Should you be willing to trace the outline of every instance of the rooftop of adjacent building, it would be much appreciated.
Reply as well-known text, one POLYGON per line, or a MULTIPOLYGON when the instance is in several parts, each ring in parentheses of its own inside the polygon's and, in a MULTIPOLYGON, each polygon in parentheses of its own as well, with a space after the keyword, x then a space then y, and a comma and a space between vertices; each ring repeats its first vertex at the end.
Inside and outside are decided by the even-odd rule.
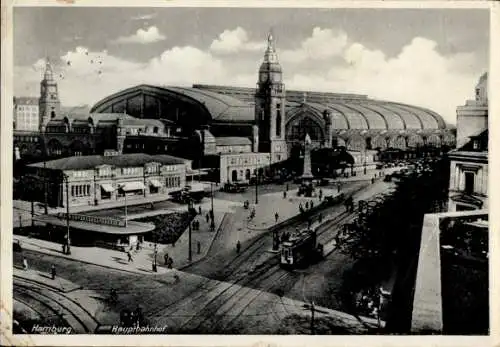
POLYGON ((37 97, 25 96, 21 96, 19 97, 14 97, 13 99, 14 105, 31 105, 38 106, 39 98, 37 97))
POLYGON ((448 151, 448 156, 452 159, 458 160, 462 159, 469 160, 477 160, 481 162, 488 162, 488 129, 484 129, 468 137, 470 140, 460 147, 449 152, 448 151))
POLYGON ((75 123, 83 123, 95 125, 101 125, 105 123, 118 123, 125 126, 129 125, 132 126, 152 126, 163 127, 164 123, 160 120, 143 118, 137 118, 124 113, 97 113, 75 112, 68 112, 70 113, 61 112, 61 114, 52 119, 48 122, 47 126, 65 124, 68 122, 75 123))
POLYGON ((97 155, 83 156, 75 156, 57 159, 44 162, 40 162, 28 165, 31 167, 45 168, 55 170, 86 170, 93 169, 99 166, 106 165, 118 167, 134 167, 143 166, 148 163, 160 163, 164 165, 174 165, 185 164, 187 160, 177 157, 164 154, 158 155, 150 155, 142 153, 132 153, 130 154, 123 154, 108 156, 97 155))
POLYGON ((249 138, 243 137, 217 137, 215 138, 216 142, 216 146, 228 146, 247 145, 252 145, 252 143, 249 138))

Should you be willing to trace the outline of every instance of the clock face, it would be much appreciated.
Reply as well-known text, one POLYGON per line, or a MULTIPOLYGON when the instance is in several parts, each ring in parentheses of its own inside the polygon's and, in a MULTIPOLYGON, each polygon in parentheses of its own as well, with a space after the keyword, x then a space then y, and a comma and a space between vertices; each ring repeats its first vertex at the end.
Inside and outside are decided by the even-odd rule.
POLYGON ((266 82, 267 80, 267 76, 268 78, 267 74, 260 74, 260 81, 262 82, 266 82))

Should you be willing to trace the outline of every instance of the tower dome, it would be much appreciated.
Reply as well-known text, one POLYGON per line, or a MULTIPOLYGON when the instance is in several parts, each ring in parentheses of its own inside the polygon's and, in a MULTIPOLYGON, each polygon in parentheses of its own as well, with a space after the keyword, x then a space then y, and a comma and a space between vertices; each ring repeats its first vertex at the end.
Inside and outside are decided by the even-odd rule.
POLYGON ((271 32, 270 34, 269 32, 267 41, 268 41, 266 50, 264 55, 264 59, 260 67, 259 72, 282 72, 282 69, 279 63, 277 54, 275 48, 274 38, 271 32))

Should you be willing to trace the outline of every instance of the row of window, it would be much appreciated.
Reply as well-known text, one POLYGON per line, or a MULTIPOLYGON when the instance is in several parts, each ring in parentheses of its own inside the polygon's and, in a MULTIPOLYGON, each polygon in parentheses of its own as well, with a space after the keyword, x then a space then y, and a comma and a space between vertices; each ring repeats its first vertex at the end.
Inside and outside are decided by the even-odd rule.
POLYGON ((122 175, 140 175, 141 173, 141 168, 137 167, 133 167, 131 168, 122 168, 122 175))
POLYGON ((181 183, 181 178, 177 176, 173 176, 171 177, 166 177, 165 182, 165 187, 168 188, 180 187, 181 183))
POLYGON ((18 105, 17 108, 18 111, 35 111, 37 112, 39 107, 37 106, 22 106, 18 105))
MULTIPOLYGON (((121 170, 121 174, 124 175, 136 175, 138 176, 142 174, 142 167, 133 167, 131 168, 122 168, 121 170)), ((151 174, 156 174, 160 172, 160 165, 154 165, 150 166, 146 166, 146 173, 151 174)), ((99 169, 99 176, 102 177, 107 177, 112 175, 112 169, 110 168, 101 168, 103 169, 99 169)), ((164 166, 164 171, 170 172, 175 171, 177 170, 177 166, 167 165, 169 166, 164 166)))
POLYGON ((230 161, 230 165, 241 165, 262 164, 260 163, 265 164, 263 158, 256 156, 252 156, 250 157, 231 158, 230 161))
POLYGON ((84 185, 72 185, 71 188, 71 196, 73 197, 77 197, 90 196, 90 185, 88 184, 84 185))
POLYGON ((24 142, 32 142, 36 143, 39 142, 39 138, 36 136, 15 136, 15 138, 17 141, 24 142))

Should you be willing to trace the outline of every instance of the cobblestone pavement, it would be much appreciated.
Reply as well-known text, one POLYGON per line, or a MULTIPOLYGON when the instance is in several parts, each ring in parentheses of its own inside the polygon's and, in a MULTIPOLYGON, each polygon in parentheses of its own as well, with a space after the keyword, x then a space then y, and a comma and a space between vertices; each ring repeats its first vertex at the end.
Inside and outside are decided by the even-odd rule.
MULTIPOLYGON (((312 300, 308 295, 304 296, 301 282, 326 284, 324 286, 306 291, 314 296, 325 292, 325 286, 334 281, 341 283, 341 272, 338 267, 342 267, 346 260, 333 257, 333 263, 324 262, 323 264, 339 264, 327 273, 324 267, 310 268, 310 273, 292 272, 284 272, 275 266, 274 254, 269 252, 271 237, 256 238, 257 232, 243 240, 242 249, 248 250, 238 255, 234 249, 234 237, 243 237, 234 233, 238 220, 225 220, 224 233, 217 238, 207 260, 193 266, 201 266, 203 271, 217 270, 219 279, 229 279, 229 282, 220 281, 189 273, 169 270, 152 273, 147 269, 143 272, 130 273, 67 259, 62 257, 28 250, 23 251, 32 269, 47 273, 53 263, 57 267, 58 276, 83 287, 71 293, 72 299, 87 306, 101 324, 115 324, 118 319, 118 312, 124 308, 133 308, 140 306, 151 323, 169 325, 173 331, 188 332, 213 332, 218 330, 244 333, 270 333, 277 330, 284 317, 293 313, 308 314, 303 305, 303 300, 312 300), (107 300, 111 288, 118 290, 119 302, 112 307, 107 300), (266 324, 259 323, 262 319, 266 319, 266 324), (179 276, 179 281, 175 280, 174 275, 179 276)), ((355 318, 336 311, 324 309, 328 314, 338 317, 354 331, 366 329, 355 318)), ((370 186, 367 191, 359 195, 364 198, 381 190, 387 189, 382 181, 370 186)), ((244 210, 236 208, 232 217, 236 217, 244 210)), ((352 187, 361 184, 353 183, 352 187)), ((125 269, 129 264, 123 264, 125 269)))
MULTIPOLYGON (((275 332, 281 324, 282 319, 293 313, 308 314, 302 302, 284 298, 262 291, 230 283, 211 280, 202 277, 184 273, 178 273, 180 280, 176 283, 169 274, 158 274, 147 278, 138 274, 127 273, 94 265, 86 264, 32 251, 23 251, 34 270, 42 272, 53 264, 56 266, 59 276, 75 283, 83 288, 66 294, 71 301, 82 306, 102 325, 118 323, 120 309, 134 309, 140 306, 151 325, 168 325, 170 332, 186 332, 209 333, 216 330, 240 333, 258 333, 275 332), (109 304, 107 300, 110 288, 115 288, 118 293, 118 304, 109 304), (212 324, 214 316, 218 318, 216 326, 212 324), (262 324, 264 319, 267 324, 262 324)), ((326 315, 339 317, 352 331, 367 330, 354 317, 335 311, 323 309, 326 315)), ((273 273, 263 279, 269 285, 277 283, 273 273)), ((367 319, 367 324, 375 324, 367 319)))

